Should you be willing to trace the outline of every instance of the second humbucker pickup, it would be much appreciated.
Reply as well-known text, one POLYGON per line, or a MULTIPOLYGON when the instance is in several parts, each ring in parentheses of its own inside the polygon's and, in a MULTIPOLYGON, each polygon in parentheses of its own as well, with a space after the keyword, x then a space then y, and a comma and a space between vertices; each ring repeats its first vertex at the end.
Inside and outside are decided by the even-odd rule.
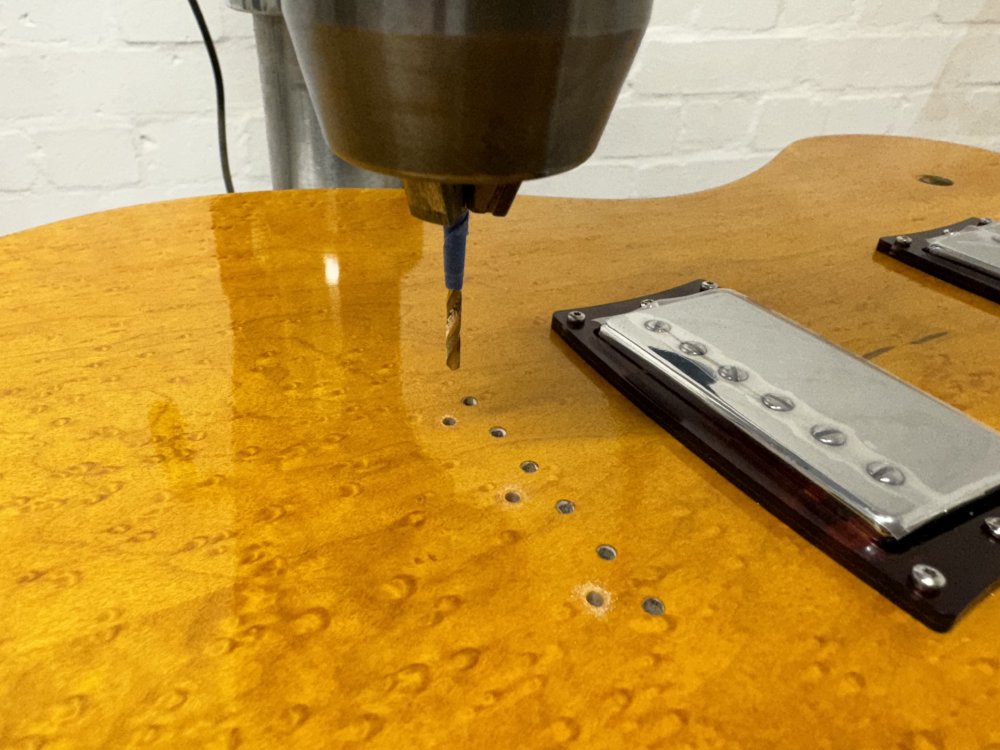
POLYGON ((878 251, 950 283, 996 302, 1000 302, 1000 227, 989 218, 973 218, 948 226, 911 234, 882 237, 876 246, 878 251))

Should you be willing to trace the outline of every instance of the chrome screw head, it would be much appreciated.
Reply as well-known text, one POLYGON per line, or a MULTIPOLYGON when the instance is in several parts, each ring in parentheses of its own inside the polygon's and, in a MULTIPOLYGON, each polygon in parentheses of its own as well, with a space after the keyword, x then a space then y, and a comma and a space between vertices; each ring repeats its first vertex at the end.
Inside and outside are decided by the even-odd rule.
POLYGON ((985 519, 983 525, 985 531, 994 539, 1000 540, 1000 516, 990 516, 985 519))
POLYGON ((716 282, 707 280, 701 282, 701 291, 707 291, 720 288, 716 282))
POLYGON ((928 244, 928 250, 932 252, 941 252, 945 249, 941 245, 936 243, 928 244))
POLYGON ((906 248, 910 247, 912 244, 912 238, 908 236, 903 235, 895 237, 894 243, 897 247, 906 248))
POLYGON ((995 221, 991 218, 987 217, 983 217, 978 220, 978 225, 981 226, 992 224, 995 221))
POLYGON ((653 307, 656 305, 656 301, 652 299, 645 299, 640 302, 640 309, 648 309, 653 307))
POLYGON ((936 567, 926 564, 921 563, 913 566, 911 570, 910 579, 911 584, 918 592, 929 595, 938 593, 946 587, 947 583, 947 579, 943 573, 936 567))
POLYGON ((578 328, 582 327, 586 320, 586 314, 579 310, 575 310, 568 313, 567 318, 568 324, 573 328, 578 328))

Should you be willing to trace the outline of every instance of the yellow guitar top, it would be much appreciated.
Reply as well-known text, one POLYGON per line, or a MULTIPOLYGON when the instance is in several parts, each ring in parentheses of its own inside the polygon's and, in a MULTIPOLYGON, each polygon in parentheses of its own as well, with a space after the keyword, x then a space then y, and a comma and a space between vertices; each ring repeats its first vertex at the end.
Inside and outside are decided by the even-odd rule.
POLYGON ((738 290, 830 339, 992 427, 1000 429, 1000 307, 873 252, 879 237, 1000 213, 1000 154, 901 137, 837 137, 798 142, 764 169, 725 188, 666 200, 606 201, 520 198, 508 219, 475 216, 468 241, 462 370, 444 367, 440 229, 413 220, 399 191, 289 191, 191 199, 94 214, 0 239, 0 748, 552 748, 898 748, 918 750, 1000 747, 1000 600, 986 597, 946 635, 932 632, 875 592, 723 479, 587 367, 549 328, 553 310, 623 300, 704 277, 738 290), (918 182, 927 173, 951 178, 951 188, 918 182), (647 596, 663 601, 662 615, 644 611, 647 596), (596 553, 601 544, 616 549, 613 561, 596 553))

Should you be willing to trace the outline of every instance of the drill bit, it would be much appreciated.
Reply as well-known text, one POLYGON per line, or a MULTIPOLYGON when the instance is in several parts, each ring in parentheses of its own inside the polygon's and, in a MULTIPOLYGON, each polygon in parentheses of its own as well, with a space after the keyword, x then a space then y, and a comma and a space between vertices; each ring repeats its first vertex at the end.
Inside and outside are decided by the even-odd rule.
POLYGON ((464 279, 464 268, 469 219, 467 210, 455 223, 444 227, 444 258, 445 284, 448 291, 446 303, 446 361, 449 368, 453 370, 460 368, 461 326, 462 288, 464 279))
POLYGON ((446 345, 446 361, 449 368, 456 371, 460 366, 461 336, 461 317, 462 291, 449 289, 447 296, 446 345))

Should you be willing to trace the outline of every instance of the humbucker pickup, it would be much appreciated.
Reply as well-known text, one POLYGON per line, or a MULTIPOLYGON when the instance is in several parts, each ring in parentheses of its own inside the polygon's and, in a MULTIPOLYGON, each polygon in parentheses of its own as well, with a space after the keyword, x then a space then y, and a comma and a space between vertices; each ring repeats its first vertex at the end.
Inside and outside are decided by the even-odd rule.
POLYGON ((744 491, 891 600, 934 629, 947 631, 961 612, 1000 579, 1000 434, 966 415, 739 294, 703 281, 626 302, 555 313, 552 326, 579 354, 638 405, 744 491))
POLYGON ((1000 225, 988 218, 972 218, 952 225, 918 233, 882 237, 877 244, 878 251, 950 283, 996 302, 1000 302, 1000 225))

